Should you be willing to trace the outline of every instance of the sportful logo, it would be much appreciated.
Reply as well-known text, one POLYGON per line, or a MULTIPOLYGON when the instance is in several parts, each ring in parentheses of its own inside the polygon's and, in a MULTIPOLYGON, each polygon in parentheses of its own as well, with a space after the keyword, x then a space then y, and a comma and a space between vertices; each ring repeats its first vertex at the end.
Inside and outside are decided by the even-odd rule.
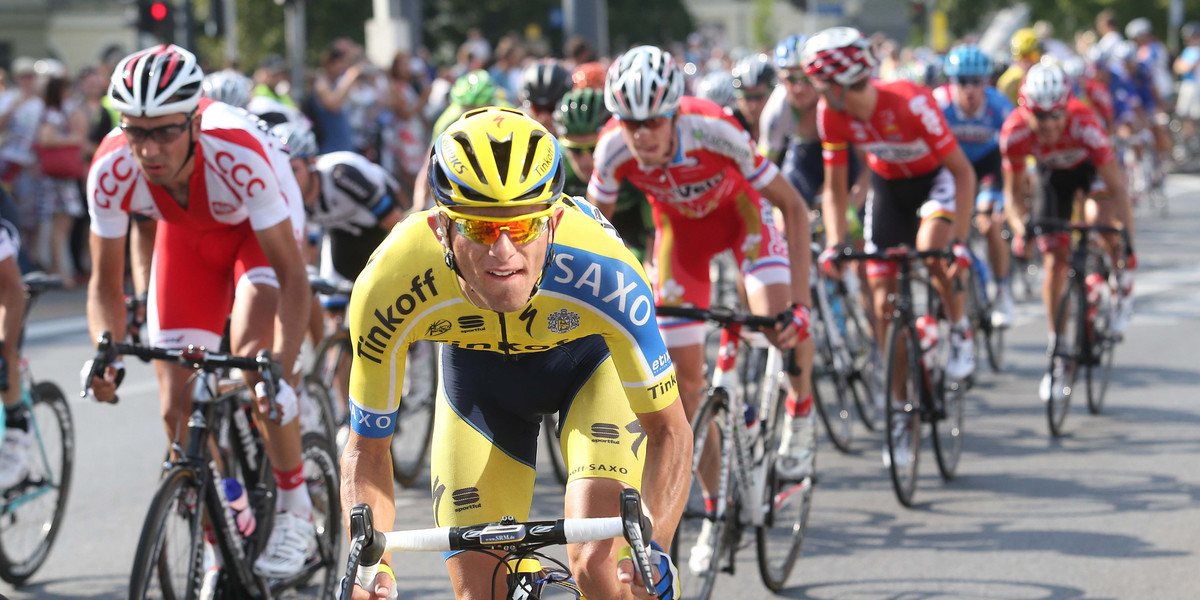
POLYGON ((550 314, 547 318, 549 330, 555 333, 564 334, 578 327, 580 323, 580 316, 576 313, 564 308, 550 314))
POLYGON ((593 442, 616 443, 620 436, 620 430, 617 425, 609 423, 594 423, 591 428, 591 434, 593 442))
POLYGON ((479 315, 468 315, 457 318, 457 321, 460 328, 463 332, 471 332, 483 330, 485 326, 485 320, 483 316, 479 315))

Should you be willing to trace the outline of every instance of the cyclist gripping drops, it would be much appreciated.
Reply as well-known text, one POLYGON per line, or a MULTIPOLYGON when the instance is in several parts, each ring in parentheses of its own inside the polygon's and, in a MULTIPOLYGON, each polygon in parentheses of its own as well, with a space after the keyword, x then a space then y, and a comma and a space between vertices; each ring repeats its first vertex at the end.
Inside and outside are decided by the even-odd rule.
MULTIPOLYGON (((427 177, 438 206, 403 221, 374 253, 358 279, 348 312, 356 352, 350 378, 352 432, 342 460, 342 507, 369 503, 378 523, 391 525, 395 517, 391 464, 388 455, 403 380, 407 345, 422 338, 443 344, 431 463, 432 491, 436 526, 494 523, 507 515, 526 521, 532 498, 537 441, 543 415, 558 412, 562 453, 570 474, 564 498, 566 517, 618 516, 620 490, 640 487, 652 526, 660 597, 678 598, 675 570, 665 552, 683 509, 692 437, 675 386, 674 369, 656 324, 650 287, 640 265, 593 206, 562 194, 564 175, 558 143, 544 127, 518 111, 491 107, 468 112, 435 141, 427 177)), ((647 598, 628 561, 617 561, 624 544, 610 540, 567 546, 571 569, 586 596, 594 598, 647 598)), ((492 599, 492 590, 505 590, 504 571, 492 554, 465 552, 446 556, 446 564, 457 598, 492 599)), ((355 589, 355 599, 385 597, 396 587, 386 554, 371 590, 355 589)))

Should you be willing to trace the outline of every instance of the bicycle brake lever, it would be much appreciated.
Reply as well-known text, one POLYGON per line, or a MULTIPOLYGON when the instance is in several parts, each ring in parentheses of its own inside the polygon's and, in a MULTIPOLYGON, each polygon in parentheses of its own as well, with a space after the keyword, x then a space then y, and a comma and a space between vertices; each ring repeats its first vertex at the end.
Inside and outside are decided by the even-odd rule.
POLYGON ((368 504, 361 503, 351 508, 350 519, 350 538, 354 542, 348 562, 346 577, 347 582, 353 582, 366 590, 370 590, 378 569, 385 548, 382 536, 376 534, 373 524, 373 514, 368 504))
POLYGON ((269 405, 268 419, 272 421, 279 419, 279 413, 276 401, 276 395, 279 389, 278 383, 281 377, 282 369, 278 363, 271 360, 270 352, 264 349, 259 351, 255 358, 261 375, 269 405))
POLYGON ((655 588, 653 574, 647 549, 652 535, 652 527, 642 510, 640 495, 634 489, 624 489, 621 494, 621 515, 624 528, 624 536, 631 549, 632 559, 642 577, 645 591, 652 596, 658 596, 655 588))
MULTIPOLYGON (((90 389, 90 380, 97 378, 103 378, 105 368, 111 364, 115 358, 115 352, 113 345, 111 332, 105 331, 96 338, 97 352, 93 360, 90 372, 83 389, 80 394, 80 398, 86 398, 90 389)), ((109 404, 115 405, 119 403, 119 396, 114 393, 113 399, 109 404)))

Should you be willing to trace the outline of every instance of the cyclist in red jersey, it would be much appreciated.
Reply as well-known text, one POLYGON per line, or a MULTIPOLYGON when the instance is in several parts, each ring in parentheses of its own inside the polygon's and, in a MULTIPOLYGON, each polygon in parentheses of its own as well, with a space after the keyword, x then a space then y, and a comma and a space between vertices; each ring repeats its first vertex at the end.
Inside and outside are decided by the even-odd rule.
MULTIPOLYGON (((961 295, 955 293, 952 278, 971 265, 964 241, 969 232, 976 190, 976 175, 929 91, 906 80, 883 83, 870 79, 876 60, 869 41, 855 28, 834 27, 815 34, 805 45, 802 55, 803 68, 824 96, 818 107, 818 121, 829 192, 823 201, 828 247, 821 256, 822 266, 829 271, 840 246, 848 243, 846 218, 848 145, 852 143, 867 153, 874 193, 866 208, 865 231, 868 252, 906 245, 923 251, 951 246, 957 267, 950 269, 940 260, 929 260, 928 266, 951 323, 950 356, 944 371, 954 380, 966 378, 975 370, 973 342, 961 295)), ((868 278, 874 301, 876 340, 882 345, 887 334, 888 296, 896 290, 896 271, 893 263, 868 264, 868 278)))
MULTIPOLYGON (((1092 110, 1070 95, 1070 85, 1063 70, 1056 65, 1039 64, 1031 68, 1020 90, 1020 106, 1010 114, 1001 132, 1006 210, 1014 235, 1014 253, 1023 257, 1027 216, 1025 208, 1012 200, 1024 197, 1027 189, 1026 158, 1033 155, 1037 164, 1034 219, 1071 219, 1077 199, 1089 199, 1082 213, 1089 223, 1112 224, 1115 217, 1124 222, 1127 233, 1132 234, 1132 221, 1125 220, 1129 204, 1123 176, 1108 138, 1092 110)), ((1066 232, 1038 237, 1044 260, 1043 298, 1050 330, 1050 349, 1054 347, 1057 300, 1063 292, 1068 261, 1069 236, 1066 232)), ((1130 291, 1132 284, 1130 271, 1137 265, 1130 236, 1125 257, 1115 254, 1118 245, 1109 239, 1115 265, 1124 263, 1126 270, 1121 285, 1130 291)), ((1112 328, 1120 333, 1128 322, 1131 297, 1122 302, 1112 328)), ((1051 397, 1051 374, 1047 372, 1038 391, 1044 401, 1051 397)))
MULTIPOLYGON (((764 333, 780 349, 794 348, 803 375, 791 378, 792 392, 787 401, 788 435, 776 465, 781 476, 799 481, 813 472, 808 440, 815 435, 809 379, 814 347, 808 336, 809 310, 810 235, 806 206, 800 194, 780 175, 776 166, 756 153, 748 135, 738 122, 711 101, 683 96, 683 75, 670 53, 649 45, 630 49, 610 66, 605 84, 605 102, 614 117, 601 132, 594 155, 595 164, 587 197, 607 215, 612 213, 621 182, 627 180, 648 195, 657 233, 654 248, 657 275, 654 290, 657 304, 709 307, 711 287, 709 266, 714 255, 732 249, 743 275, 751 312, 776 315, 795 303, 793 325, 764 333), (780 207, 786 227, 786 239, 776 226, 771 205, 780 207)), ((704 322, 659 317, 659 325, 676 369, 680 395, 690 419, 697 409, 705 383, 704 322)), ((705 490, 715 490, 715 481, 706 480, 705 490)))
POLYGON ((1112 94, 1108 91, 1107 86, 1088 74, 1087 62, 1083 57, 1073 56, 1062 62, 1062 68, 1072 85, 1072 93, 1095 113, 1107 132, 1111 134, 1115 125, 1115 112, 1112 94))
MULTIPOLYGON (((193 344, 217 349, 227 317, 232 351, 245 356, 269 348, 286 373, 291 373, 305 329, 310 293, 296 237, 303 224, 297 185, 281 142, 268 134, 247 112, 201 97, 202 73, 193 54, 177 46, 162 45, 137 52, 120 61, 112 76, 108 98, 121 116, 120 129, 109 134, 98 149, 88 177, 88 202, 91 219, 91 250, 95 267, 89 285, 87 312, 92 336, 108 331, 120 340, 125 330, 123 283, 126 238, 131 214, 141 214, 158 220, 148 285, 147 323, 153 345, 178 348, 193 344)), ((255 373, 242 374, 257 392, 256 420, 264 438, 279 490, 273 527, 268 543, 253 567, 263 577, 284 578, 300 571, 314 547, 313 509, 304 480, 295 392, 283 381, 276 396, 280 417, 276 423, 266 418, 267 401, 255 373)), ((170 440, 187 431, 181 424, 190 409, 181 398, 191 370, 156 360, 162 418, 170 440)), ((85 382, 100 401, 112 401, 121 378, 120 364, 107 367, 104 378, 85 382)))

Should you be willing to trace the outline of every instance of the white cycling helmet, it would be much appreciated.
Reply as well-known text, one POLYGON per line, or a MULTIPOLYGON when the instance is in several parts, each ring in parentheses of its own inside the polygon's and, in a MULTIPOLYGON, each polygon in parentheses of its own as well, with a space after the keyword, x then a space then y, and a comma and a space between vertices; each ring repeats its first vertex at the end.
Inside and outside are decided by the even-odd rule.
POLYGON ((290 158, 296 159, 312 157, 318 155, 318 144, 314 133, 309 127, 289 122, 284 122, 271 127, 270 133, 280 139, 287 148, 290 158))
POLYGON ((696 92, 697 97, 710 100, 723 107, 730 107, 734 105, 736 100, 733 77, 728 71, 716 70, 705 75, 699 82, 696 92))
POLYGON ((1074 82, 1078 82, 1086 75, 1087 63, 1084 58, 1073 55, 1063 60, 1062 65, 1063 71, 1070 81, 1074 82))
POLYGON ((204 97, 228 104, 240 108, 245 108, 250 100, 254 84, 250 78, 237 71, 227 69, 206 75, 203 79, 202 87, 204 97))
POLYGON ((684 76, 671 54, 653 46, 638 46, 627 51, 611 64, 606 75, 604 94, 606 107, 619 118, 643 120, 670 113, 678 109, 684 90, 684 76))
POLYGON ((137 117, 158 117, 166 115, 193 112, 198 105, 201 94, 203 74, 193 53, 174 45, 160 45, 139 51, 126 57, 119 62, 112 73, 108 94, 113 108, 121 114, 137 117))
POLYGON ((1066 108, 1069 100, 1071 87, 1066 75, 1062 68, 1056 64, 1043 62, 1039 62, 1030 68, 1020 89, 1019 99, 1021 104, 1036 112, 1049 112, 1066 108))
POLYGON ((1142 36, 1150 35, 1152 32, 1152 24, 1146 17, 1140 17, 1132 20, 1128 23, 1125 29, 1126 38, 1132 40, 1142 36))
POLYGON ((826 81, 831 81, 840 85, 848 86, 868 78, 876 65, 876 57, 869 40, 859 31, 851 27, 833 27, 821 31, 809 38, 802 51, 801 62, 806 74, 811 78, 826 81))
POLYGON ((734 87, 742 90, 762 86, 773 87, 777 81, 776 71, 771 59, 765 54, 757 53, 744 57, 735 64, 732 70, 732 75, 734 79, 734 87))

